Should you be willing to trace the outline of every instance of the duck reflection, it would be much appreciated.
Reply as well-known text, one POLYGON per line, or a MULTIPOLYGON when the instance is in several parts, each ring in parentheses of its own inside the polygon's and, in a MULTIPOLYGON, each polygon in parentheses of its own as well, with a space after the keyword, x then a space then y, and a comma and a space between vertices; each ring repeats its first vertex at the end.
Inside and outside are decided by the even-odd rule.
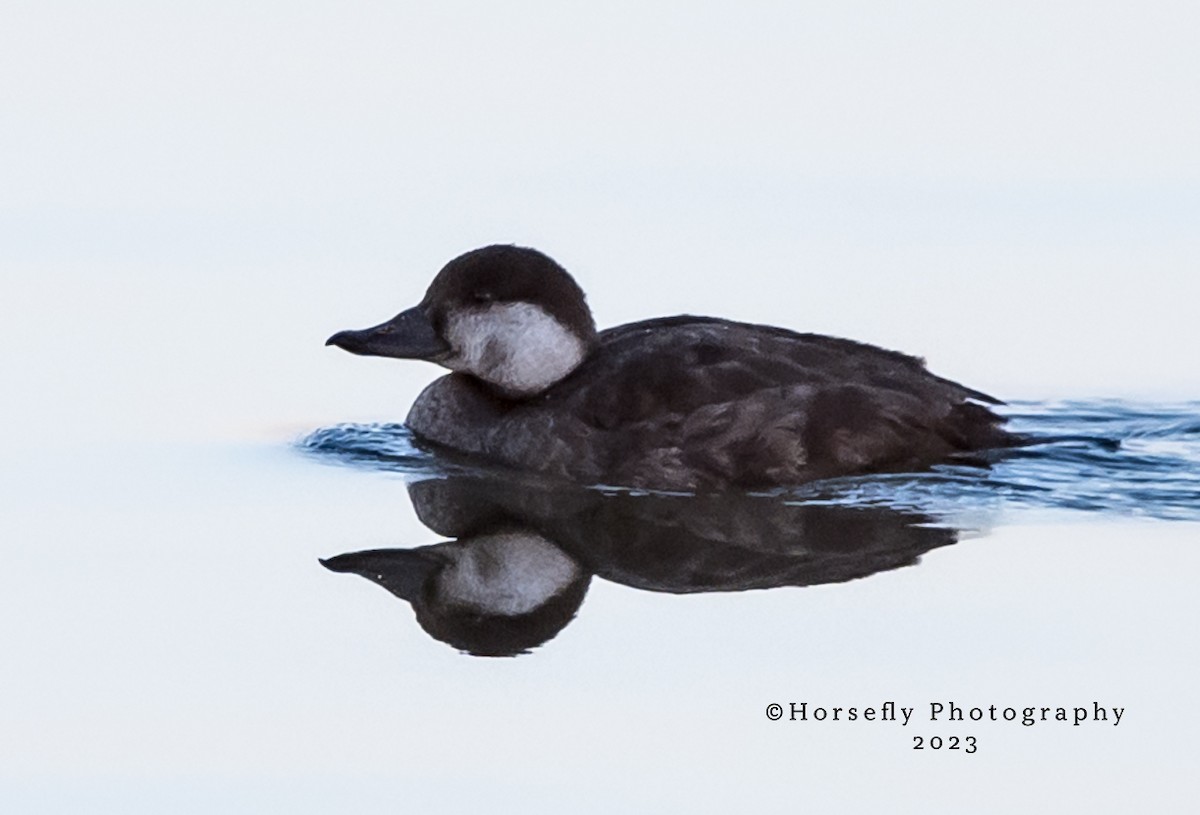
POLYGON ((321 562, 332 571, 360 574, 411 604, 423 629, 435 638, 476 656, 509 656, 525 652, 551 639, 575 617, 593 576, 640 589, 671 593, 722 592, 842 582, 916 563, 923 552, 957 542, 957 530, 934 524, 929 515, 884 507, 798 504, 782 498, 739 494, 690 495, 640 494, 459 475, 409 483, 409 493, 419 519, 436 533, 455 540, 416 548, 372 550, 342 554, 321 562))

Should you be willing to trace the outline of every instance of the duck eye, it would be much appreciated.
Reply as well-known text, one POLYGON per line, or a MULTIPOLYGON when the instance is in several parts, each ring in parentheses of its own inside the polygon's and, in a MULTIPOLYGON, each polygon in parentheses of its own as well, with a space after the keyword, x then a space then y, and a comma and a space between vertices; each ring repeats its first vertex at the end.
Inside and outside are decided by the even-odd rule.
POLYGON ((495 295, 489 291, 477 291, 473 293, 472 298, 476 303, 489 303, 495 301, 495 295))

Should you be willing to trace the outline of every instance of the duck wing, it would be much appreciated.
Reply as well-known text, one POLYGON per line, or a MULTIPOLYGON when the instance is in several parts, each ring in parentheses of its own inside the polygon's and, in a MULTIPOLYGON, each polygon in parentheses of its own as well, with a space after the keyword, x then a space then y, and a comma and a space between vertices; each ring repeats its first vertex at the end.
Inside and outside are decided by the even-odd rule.
POLYGON ((985 406, 996 399, 928 372, 921 359, 855 341, 709 318, 684 316, 633 323, 602 332, 598 350, 573 375, 546 394, 546 408, 580 419, 580 430, 592 439, 594 466, 628 484, 696 489, 711 485, 776 485, 858 473, 919 469, 962 453, 1011 444, 1014 439, 1001 428, 1003 420, 985 406))

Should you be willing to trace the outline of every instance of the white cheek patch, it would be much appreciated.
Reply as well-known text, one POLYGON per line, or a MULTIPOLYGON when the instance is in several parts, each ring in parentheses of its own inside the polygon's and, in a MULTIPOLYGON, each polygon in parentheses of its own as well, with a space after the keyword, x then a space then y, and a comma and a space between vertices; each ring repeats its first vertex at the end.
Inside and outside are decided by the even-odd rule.
POLYGON ((439 575, 436 590, 441 600, 451 605, 493 615, 517 616, 533 611, 558 594, 582 574, 574 561, 549 541, 533 533, 503 533, 475 538, 463 549, 459 558, 439 575))
POLYGON ((501 303, 449 315, 444 334, 455 354, 442 363, 453 370, 469 373, 515 396, 529 396, 544 390, 567 375, 582 362, 585 352, 584 344, 578 337, 538 305, 527 303, 501 303))

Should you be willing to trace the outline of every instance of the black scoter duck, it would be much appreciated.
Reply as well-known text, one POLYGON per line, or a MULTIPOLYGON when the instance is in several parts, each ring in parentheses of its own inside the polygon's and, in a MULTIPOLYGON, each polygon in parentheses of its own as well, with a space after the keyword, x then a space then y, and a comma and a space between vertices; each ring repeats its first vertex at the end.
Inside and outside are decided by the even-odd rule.
POLYGON ((779 487, 839 476, 921 470, 941 462, 978 460, 980 451, 1014 445, 1018 441, 990 406, 1000 404, 995 398, 929 372, 919 358, 850 340, 707 317, 677 316, 640 321, 598 332, 581 288, 559 264, 538 250, 496 244, 471 251, 449 262, 435 277, 420 304, 373 328, 338 332, 326 342, 356 354, 429 360, 453 371, 425 388, 408 413, 407 425, 420 440, 486 461, 583 483, 685 491, 779 487))

